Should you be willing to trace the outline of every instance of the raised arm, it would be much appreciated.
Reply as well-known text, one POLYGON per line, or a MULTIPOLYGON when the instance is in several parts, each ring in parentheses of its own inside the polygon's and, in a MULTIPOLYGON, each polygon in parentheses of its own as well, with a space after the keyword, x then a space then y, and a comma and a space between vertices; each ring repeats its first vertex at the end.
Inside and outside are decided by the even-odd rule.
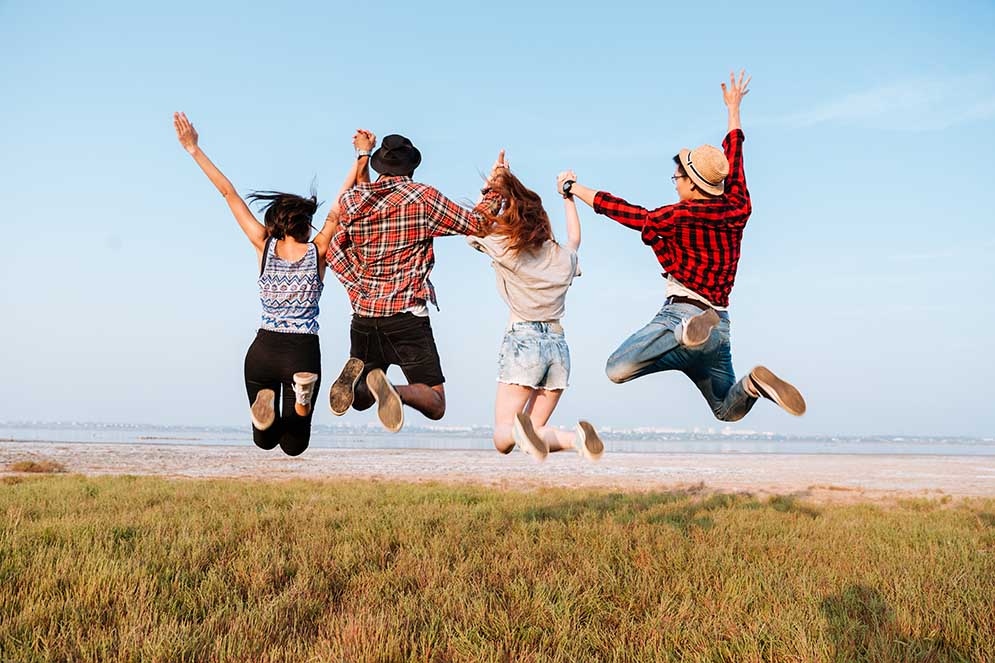
MULTIPOLYGON (((337 193, 325 220, 323 227, 315 237, 314 242, 320 256, 325 257, 331 240, 338 228, 341 211, 340 200, 343 194, 358 183, 364 181, 369 182, 369 154, 358 156, 353 162, 341 187, 337 193)), ((373 133, 359 128, 353 138, 353 146, 358 151, 371 152, 376 142, 376 138, 373 133)))
POLYGON ((477 202, 472 210, 468 210, 450 200, 435 189, 429 189, 426 208, 429 216, 429 234, 434 237, 450 235, 477 235, 486 234, 488 220, 483 212, 491 209, 499 200, 499 195, 490 190, 490 184, 494 177, 508 167, 504 157, 505 151, 502 149, 477 202))
POLYGON ((737 83, 734 72, 730 72, 730 83, 728 87, 723 82, 721 86, 723 93, 724 101, 728 109, 728 132, 733 132, 734 130, 741 129, 740 112, 740 105, 743 98, 749 91, 748 86, 753 76, 745 76, 745 70, 742 69, 737 83))
POLYGON ((572 184, 570 194, 562 194, 563 184, 568 181, 575 182, 577 177, 573 171, 568 170, 559 174, 557 178, 557 188, 564 197, 564 202, 567 232, 567 247, 576 252, 581 244, 581 228, 576 204, 573 199, 572 184))
POLYGON ((180 143, 224 197, 231 211, 239 225, 257 251, 257 255, 261 256, 266 237, 265 227, 256 218, 225 175, 219 170, 200 148, 198 144, 198 134, 183 112, 174 113, 174 126, 180 143))
POLYGON ((376 136, 372 132, 359 128, 353 138, 353 145, 356 150, 359 167, 356 180, 356 183, 367 183, 371 181, 370 174, 370 160, 373 151, 376 145, 376 136))
POLYGON ((725 83, 721 84, 724 101, 728 109, 728 133, 723 141, 723 148, 729 163, 729 173, 726 179, 726 195, 732 202, 740 207, 748 214, 751 208, 749 194, 746 184, 743 162, 742 144, 744 139, 740 119, 740 106, 743 98, 749 91, 748 87, 752 77, 745 75, 745 70, 741 70, 738 82, 733 72, 730 73, 730 81, 728 87, 725 83))

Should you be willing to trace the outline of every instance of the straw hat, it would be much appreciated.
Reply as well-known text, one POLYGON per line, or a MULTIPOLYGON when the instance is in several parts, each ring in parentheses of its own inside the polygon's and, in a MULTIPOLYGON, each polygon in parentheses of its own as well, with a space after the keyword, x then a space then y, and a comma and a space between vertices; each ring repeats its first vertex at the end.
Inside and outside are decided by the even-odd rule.
POLYGON ((729 172, 729 163, 722 150, 712 145, 703 145, 691 150, 685 148, 681 149, 678 156, 680 163, 692 181, 703 191, 709 194, 718 196, 724 194, 724 180, 729 172))

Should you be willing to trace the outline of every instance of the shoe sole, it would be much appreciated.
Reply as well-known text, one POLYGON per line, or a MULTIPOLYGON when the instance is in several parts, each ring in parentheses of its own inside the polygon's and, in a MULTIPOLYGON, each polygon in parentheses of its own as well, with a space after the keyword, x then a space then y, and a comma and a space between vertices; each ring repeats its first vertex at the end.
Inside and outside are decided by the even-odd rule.
POLYGON ((258 393, 250 409, 253 426, 258 430, 264 431, 271 427, 275 420, 275 392, 270 389, 262 389, 258 393))
POLYGON ((350 358, 346 363, 337 379, 330 388, 329 397, 329 407, 334 415, 341 416, 345 414, 353 404, 355 395, 355 387, 362 373, 364 366, 364 362, 357 358, 350 358))
POLYGON ((524 451, 540 462, 544 461, 548 455, 548 448, 545 442, 539 437, 534 428, 528 414, 524 413, 517 413, 514 424, 514 440, 524 451))
POLYGON ((381 369, 375 369, 367 375, 366 382, 377 403, 377 414, 384 427, 391 432, 399 432, 403 426, 403 404, 398 394, 381 369))
POLYGON ((696 347, 705 343, 709 338, 712 332, 719 323, 720 319, 717 313, 712 308, 689 319, 685 324, 682 342, 687 347, 696 347))
POLYGON ((604 444, 593 425, 586 421, 581 420, 578 424, 578 431, 580 439, 580 447, 584 450, 581 454, 592 461, 596 461, 600 459, 604 452, 604 444))
POLYGON ((761 395, 777 403, 782 409, 795 416, 802 416, 806 410, 806 404, 800 392, 793 385, 778 377, 766 367, 758 366, 750 374, 751 379, 761 395))

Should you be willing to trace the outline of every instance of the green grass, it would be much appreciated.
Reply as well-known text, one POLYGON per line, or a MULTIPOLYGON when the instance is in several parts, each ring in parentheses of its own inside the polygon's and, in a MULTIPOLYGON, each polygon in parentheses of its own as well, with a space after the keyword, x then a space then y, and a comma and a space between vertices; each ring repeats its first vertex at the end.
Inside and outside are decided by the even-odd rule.
POLYGON ((761 502, 748 496, 558 490, 516 492, 485 488, 352 481, 320 482, 176 481, 136 477, 98 478, 66 476, 8 477, 0 485, 0 661, 850 661, 995 661, 995 501, 909 501, 890 505, 817 506, 783 496, 761 502))

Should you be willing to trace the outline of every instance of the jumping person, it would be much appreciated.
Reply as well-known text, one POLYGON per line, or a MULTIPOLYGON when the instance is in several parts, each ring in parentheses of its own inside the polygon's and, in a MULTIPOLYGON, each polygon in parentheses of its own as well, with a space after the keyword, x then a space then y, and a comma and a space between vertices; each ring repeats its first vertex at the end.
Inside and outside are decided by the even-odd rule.
MULTIPOLYGON (((566 294, 575 276, 580 274, 577 252, 581 242, 581 230, 575 202, 564 194, 567 240, 563 246, 555 241, 548 215, 538 194, 526 187, 510 170, 501 150, 488 189, 500 197, 486 213, 488 224, 478 235, 466 238, 470 245, 491 258, 497 281, 498 292, 509 308, 510 316, 499 354, 493 442, 499 452, 508 453, 516 444, 539 461, 544 460, 548 453, 574 448, 586 458, 596 460, 603 454, 603 444, 593 426, 587 421, 579 422, 574 432, 562 431, 546 425, 567 386, 570 372, 570 354, 560 319, 564 316, 566 294)), ((576 178, 571 171, 559 175, 559 182, 576 178)))
POLYGON ((327 262, 346 289, 353 309, 350 357, 329 392, 329 404, 333 414, 342 415, 351 407, 362 411, 377 403, 379 420, 393 433, 402 428, 404 416, 402 404, 410 406, 434 421, 442 418, 445 412, 444 377, 428 314, 428 304, 437 305, 435 292, 429 278, 434 262, 433 239, 439 236, 478 233, 487 222, 483 211, 498 195, 486 192, 472 211, 461 207, 430 186, 412 181, 412 175, 421 162, 421 154, 408 138, 388 134, 374 153, 375 136, 361 132, 357 141, 358 184, 344 192, 339 199, 341 215, 328 249, 327 262), (384 374, 390 365, 399 365, 409 384, 393 386, 384 374), (369 182, 369 165, 381 175, 376 182, 369 182))
POLYGON ((649 211, 603 191, 599 192, 569 180, 563 183, 562 191, 576 196, 602 214, 641 234, 642 241, 653 249, 667 279, 665 304, 651 322, 628 338, 610 357, 605 370, 612 381, 620 384, 655 372, 681 370, 696 384, 718 420, 735 422, 746 415, 760 396, 771 400, 796 417, 805 413, 806 404, 799 390, 763 366, 757 366, 745 377, 736 383, 731 359, 729 297, 735 279, 743 231, 752 210, 744 173, 742 147, 744 136, 740 121, 740 105, 751 81, 742 71, 738 79, 731 73, 729 86, 721 85, 728 112, 728 133, 723 141, 724 151, 709 145, 681 150, 674 158, 676 167, 673 178, 680 201, 649 211))
MULTIPOLYGON (((267 451, 278 446, 289 456, 298 456, 309 446, 312 414, 311 397, 320 385, 320 353, 317 318, 325 268, 324 257, 337 213, 335 207, 329 214, 324 228, 311 240, 311 222, 318 206, 315 194, 305 197, 279 192, 254 192, 247 197, 250 201, 263 203, 264 224, 260 223, 229 181, 198 146, 198 133, 183 113, 174 113, 174 125, 179 141, 223 196, 236 220, 255 250, 259 272, 258 281, 263 312, 260 327, 246 354, 244 368, 246 391, 250 403, 254 443, 267 451)), ((358 170, 354 164, 344 188, 353 184, 358 170)))

